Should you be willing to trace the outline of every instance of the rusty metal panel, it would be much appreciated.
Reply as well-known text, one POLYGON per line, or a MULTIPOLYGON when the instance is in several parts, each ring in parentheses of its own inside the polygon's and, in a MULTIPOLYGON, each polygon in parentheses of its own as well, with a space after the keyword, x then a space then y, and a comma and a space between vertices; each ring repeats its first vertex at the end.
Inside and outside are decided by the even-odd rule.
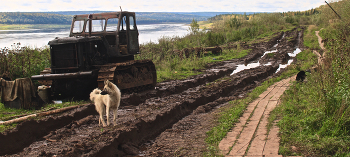
POLYGON ((133 61, 129 61, 120 63, 114 63, 106 65, 100 65, 100 70, 98 76, 98 86, 101 90, 102 89, 104 85, 104 80, 108 80, 112 81, 121 89, 125 89, 146 85, 155 85, 156 81, 156 74, 154 65, 152 61, 148 60, 131 60, 133 61))
POLYGON ((130 31, 129 36, 129 53, 134 54, 138 53, 139 51, 139 47, 138 36, 138 32, 136 31, 130 31))
POLYGON ((74 44, 66 44, 64 45, 58 45, 52 46, 51 53, 52 67, 56 68, 73 67, 78 67, 77 52, 76 45, 74 44))

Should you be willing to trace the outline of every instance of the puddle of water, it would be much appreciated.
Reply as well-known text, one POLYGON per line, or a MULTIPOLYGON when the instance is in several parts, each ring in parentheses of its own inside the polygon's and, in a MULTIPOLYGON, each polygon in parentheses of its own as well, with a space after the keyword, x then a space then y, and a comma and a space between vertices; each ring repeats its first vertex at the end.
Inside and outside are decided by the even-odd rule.
MULTIPOLYGON (((285 68, 293 62, 293 59, 289 59, 287 64, 280 64, 278 70, 277 68, 276 73, 280 71, 280 69, 285 68)), ((287 54, 291 57, 297 57, 295 56, 301 52, 301 49, 297 48, 295 49, 293 53, 289 53, 287 54)))
MULTIPOLYGON (((258 62, 256 63, 251 63, 246 65, 242 64, 238 65, 237 68, 229 75, 231 76, 243 70, 249 69, 251 68, 255 68, 259 66, 267 66, 271 65, 271 62, 269 62, 266 64, 261 64, 258 62)), ((280 69, 285 68, 293 62, 293 59, 289 59, 287 64, 280 64, 278 69, 276 70, 276 74, 279 70, 280 72, 280 69)), ((293 53, 289 53, 287 54, 291 57, 294 57, 299 53, 302 51, 297 47, 294 51, 293 53)), ((276 48, 275 50, 267 51, 260 57, 262 57, 269 53, 274 53, 278 51, 276 48)), ((279 40, 281 40, 285 37, 285 33, 284 33, 281 39, 279 40)), ((273 46, 273 47, 277 47, 278 45, 278 43, 273 46)), ((300 34, 299 32, 298 38, 300 41, 300 34)))
POLYGON ((210 69, 210 71, 212 71, 216 73, 221 71, 223 69, 210 69))
POLYGON ((293 59, 288 60, 288 63, 286 64, 280 64, 278 69, 277 69, 275 73, 279 72, 282 68, 285 68, 293 62, 293 59))
MULTIPOLYGON (((271 62, 269 62, 266 64, 261 64, 258 62, 256 63, 251 63, 246 65, 242 64, 238 65, 237 68, 229 75, 231 76, 236 73, 240 72, 240 71, 252 68, 255 68, 259 66, 266 66, 271 65, 271 62)), ((277 49, 269 51, 265 51, 263 55, 259 58, 261 58, 267 54, 272 53, 273 53, 277 52, 277 49)))
POLYGON ((266 55, 267 54, 277 52, 277 48, 276 50, 266 51, 262 56, 262 57, 266 55))
POLYGON ((281 38, 282 39, 277 40, 277 44, 276 44, 272 47, 277 47, 279 43, 285 36, 285 32, 284 32, 281 38))
MULTIPOLYGON (((262 65, 259 62, 255 63, 251 63, 246 65, 242 64, 238 65, 237 67, 230 75, 231 77, 234 73, 235 74, 243 70, 249 69, 251 68, 255 68, 262 65)), ((265 52, 261 57, 261 58, 267 54, 277 52, 277 48, 276 50, 266 51, 265 52)), ((271 62, 266 63, 268 64, 262 64, 263 67, 264 66, 272 65, 271 64, 271 62)))
MULTIPOLYGON (((259 62, 255 63, 251 63, 246 65, 242 64, 238 65, 237 67, 230 75, 231 77, 234 73, 235 74, 243 70, 249 69, 251 68, 255 68, 262 65, 259 62)), ((293 59, 290 60, 289 59, 287 64, 280 64, 278 69, 276 70, 276 74, 279 70, 280 72, 280 69, 285 68, 293 62, 293 59)), ((296 48, 296 50, 292 53, 288 53, 288 54, 290 57, 294 57, 299 53, 302 51, 298 48, 296 48)), ((278 51, 276 50, 270 50, 272 51, 267 51, 261 56, 263 57, 265 55, 269 53, 273 53, 278 51)), ((271 64, 271 62, 266 63, 268 64, 262 64, 263 67, 264 66, 272 65, 271 64)))
POLYGON ((244 70, 252 68, 255 68, 259 66, 266 66, 271 65, 271 62, 269 62, 266 64, 261 64, 258 62, 256 63, 251 63, 246 65, 242 64, 238 65, 236 69, 229 75, 232 76, 232 75, 244 70))
POLYGON ((298 48, 296 48, 296 49, 293 53, 289 53, 287 54, 291 57, 294 57, 299 53, 302 51, 298 48))

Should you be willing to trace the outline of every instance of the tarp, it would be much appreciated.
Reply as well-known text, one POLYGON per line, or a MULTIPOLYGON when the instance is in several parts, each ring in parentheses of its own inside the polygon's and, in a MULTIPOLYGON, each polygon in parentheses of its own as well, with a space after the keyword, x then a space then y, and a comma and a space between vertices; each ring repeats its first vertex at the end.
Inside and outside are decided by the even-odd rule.
POLYGON ((37 104, 34 101, 36 97, 35 88, 30 78, 23 78, 17 79, 14 81, 7 81, 1 78, 0 83, 1 81, 1 101, 2 103, 7 102, 11 102, 17 99, 18 98, 19 99, 21 104, 21 108, 29 108, 37 104))

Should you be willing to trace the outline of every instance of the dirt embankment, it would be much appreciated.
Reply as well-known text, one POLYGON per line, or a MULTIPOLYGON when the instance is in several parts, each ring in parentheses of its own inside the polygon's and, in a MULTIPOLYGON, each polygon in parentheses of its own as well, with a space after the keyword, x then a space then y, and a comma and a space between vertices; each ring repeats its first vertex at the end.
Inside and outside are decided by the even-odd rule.
POLYGON ((256 67, 238 72, 231 76, 229 75, 240 65, 258 61, 265 51, 272 49, 280 39, 275 56, 292 52, 300 43, 300 33, 295 29, 289 32, 276 34, 270 41, 254 44, 252 46, 242 45, 254 51, 244 58, 226 61, 211 65, 205 70, 203 74, 191 77, 185 80, 178 80, 159 83, 156 89, 133 94, 123 95, 117 120, 118 125, 104 128, 99 127, 97 114, 92 104, 59 115, 55 115, 39 120, 29 120, 18 125, 16 129, 0 135, 0 155, 15 156, 111 156, 122 156, 142 154, 148 156, 173 156, 177 154, 188 156, 200 155, 205 148, 205 132, 209 130, 213 123, 212 112, 216 112, 216 108, 232 100, 243 97, 246 93, 268 78, 274 76, 279 64, 283 62, 283 57, 277 57, 269 58, 270 65, 256 67))

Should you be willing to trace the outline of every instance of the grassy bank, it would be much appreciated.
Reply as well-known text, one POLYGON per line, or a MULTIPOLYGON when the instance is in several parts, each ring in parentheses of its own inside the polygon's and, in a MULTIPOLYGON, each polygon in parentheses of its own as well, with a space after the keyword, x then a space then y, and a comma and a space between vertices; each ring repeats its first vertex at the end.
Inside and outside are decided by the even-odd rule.
POLYGON ((349 88, 350 84, 349 77, 350 60, 349 56, 350 50, 350 19, 348 13, 348 9, 350 6, 350 0, 346 0, 333 3, 331 3, 332 7, 342 16, 340 21, 331 9, 327 6, 320 7, 320 22, 316 25, 310 26, 306 35, 304 35, 304 44, 310 48, 326 54, 324 64, 311 73, 308 74, 306 83, 295 83, 287 90, 282 98, 282 104, 274 111, 274 115, 280 120, 278 124, 280 128, 281 137, 280 144, 280 153, 287 156, 292 155, 315 156, 350 156, 350 104, 349 99, 350 95, 349 88), (326 51, 320 51, 315 34, 315 30, 321 30, 320 34, 325 41, 326 51))

